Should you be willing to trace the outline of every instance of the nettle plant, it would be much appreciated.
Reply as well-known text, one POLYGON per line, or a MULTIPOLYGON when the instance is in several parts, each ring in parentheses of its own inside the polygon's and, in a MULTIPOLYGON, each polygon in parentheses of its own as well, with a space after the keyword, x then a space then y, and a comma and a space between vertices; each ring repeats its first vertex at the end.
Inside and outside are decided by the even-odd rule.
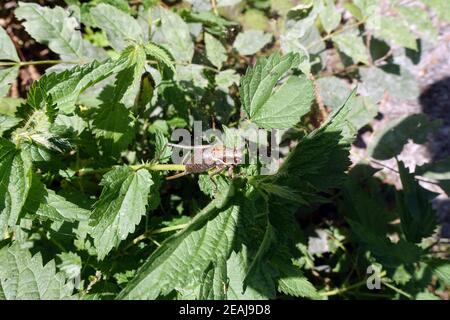
MULTIPOLYGON (((125 0, 87 1, 67 0, 65 7, 19 2, 14 14, 31 37, 59 56, 59 60, 21 61, 14 44, 4 29, 0 29, 0 198, 0 299, 68 299, 261 299, 297 297, 314 299, 339 298, 439 298, 449 282, 449 263, 434 249, 441 244, 431 238, 437 227, 436 215, 429 202, 435 195, 423 189, 402 162, 398 161, 403 190, 398 191, 373 176, 378 171, 363 160, 350 169, 349 151, 356 134, 376 116, 379 103, 388 95, 399 100, 417 97, 419 91, 408 68, 420 52, 421 40, 437 41, 438 33, 425 8, 400 1, 353 0, 336 2, 329 0, 307 1, 295 4, 290 1, 193 1, 179 2, 137 1, 131 6, 125 0), (244 163, 235 168, 233 178, 224 172, 215 178, 216 188, 205 172, 166 182, 165 177, 185 167, 170 163, 170 148, 165 148, 174 129, 191 129, 196 119, 208 128, 214 123, 224 130, 230 142, 240 126, 280 130, 282 165, 273 175, 260 175, 261 165, 244 163), (32 65, 49 65, 40 79, 32 83, 24 98, 5 98, 20 69, 32 65), (380 286, 366 285, 369 266, 380 286)), ((395 158, 409 138, 423 143, 425 130, 436 126, 421 115, 401 120, 381 134, 369 151, 377 159, 395 158), (401 123, 406 130, 396 130, 401 123)), ((443 21, 450 16, 447 1, 431 0, 421 2, 443 21)), ((434 172, 429 165, 423 172, 434 172)))

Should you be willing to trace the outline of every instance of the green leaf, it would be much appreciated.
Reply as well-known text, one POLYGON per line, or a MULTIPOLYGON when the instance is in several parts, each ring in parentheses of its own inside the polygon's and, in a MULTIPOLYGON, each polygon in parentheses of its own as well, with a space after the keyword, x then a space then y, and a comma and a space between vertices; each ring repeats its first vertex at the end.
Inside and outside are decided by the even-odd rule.
POLYGON ((248 30, 238 34, 232 46, 242 55, 253 55, 259 51, 265 46, 272 41, 272 35, 264 32, 260 30, 248 30))
POLYGON ((195 64, 190 64, 188 65, 178 65, 176 69, 177 71, 175 79, 184 87, 189 88, 194 86, 199 88, 204 89, 208 86, 208 81, 204 74, 204 69, 205 69, 203 65, 195 64))
POLYGON ((266 59, 260 59, 253 68, 248 69, 245 76, 241 80, 241 85, 240 90, 242 103, 249 118, 258 125, 265 128, 286 128, 290 127, 299 121, 301 117, 309 111, 314 96, 313 83, 304 76, 292 76, 273 93, 274 86, 289 69, 298 65, 299 59, 299 55, 290 53, 282 57, 278 54, 274 54, 266 59))
POLYGON ((52 190, 47 189, 39 180, 35 175, 32 180, 32 185, 30 189, 28 198, 27 198, 23 208, 24 212, 31 214, 36 214, 43 218, 52 220, 53 221, 64 221, 73 222, 87 220, 90 214, 89 210, 84 209, 73 203, 68 201, 63 197, 57 194, 52 190))
POLYGON ((74 134, 79 135, 86 129, 88 125, 87 122, 77 115, 69 116, 61 114, 60 114, 55 118, 53 129, 58 128, 58 130, 65 132, 69 131, 69 132, 74 134))
POLYGON ((344 185, 343 192, 343 201, 341 204, 341 208, 346 218, 357 222, 362 226, 368 229, 373 233, 384 237, 388 231, 388 223, 394 218, 388 211, 388 205, 385 200, 381 197, 378 191, 378 186, 375 179, 371 177, 378 171, 367 165, 358 164, 349 172, 349 178, 344 185))
POLYGON ((217 262, 211 264, 209 270, 205 271, 202 281, 200 284, 199 300, 223 300, 226 298, 227 290, 227 282, 228 284, 226 262, 221 256, 217 262))
POLYGON ((402 264, 411 265, 409 264, 417 263, 423 254, 423 250, 414 244, 410 242, 405 241, 402 239, 396 243, 391 242, 387 236, 383 236, 375 233, 370 228, 363 226, 357 222, 349 219, 348 221, 352 230, 356 235, 360 242, 373 254, 376 259, 386 267, 396 267, 402 264))
POLYGON ((366 97, 358 96, 353 101, 349 102, 351 106, 351 111, 349 112, 348 119, 349 124, 351 124, 351 130, 358 130, 370 123, 371 120, 375 118, 378 113, 378 106, 374 103, 370 97, 366 97))
POLYGON ((225 62, 226 62, 228 57, 227 54, 226 50, 220 41, 218 40, 208 33, 205 33, 205 39, 204 37, 206 51, 206 55, 208 59, 216 68, 220 70, 225 62))
POLYGON ((450 4, 448 1, 434 0, 424 0, 424 3, 434 10, 437 14, 440 20, 448 22, 450 22, 450 4))
MULTIPOLYGON (((267 299, 270 297, 264 294, 264 290, 260 290, 260 288, 255 288, 251 285, 244 290, 243 286, 244 280, 248 273, 249 264, 248 249, 243 245, 241 251, 237 252, 232 252, 227 262, 227 276, 229 280, 228 285, 227 295, 227 299, 234 300, 258 300, 267 299)), ((259 285, 264 285, 263 281, 258 281, 261 279, 257 279, 259 285)))
POLYGON ((393 97, 400 100, 413 100, 419 97, 420 91, 415 78, 407 69, 397 65, 386 65, 381 68, 371 67, 358 69, 361 76, 362 83, 359 88, 360 93, 366 96, 371 96, 375 103, 381 101, 386 91, 393 97))
POLYGON ((6 115, 0 114, 0 137, 5 132, 19 124, 21 120, 18 118, 6 115))
POLYGON ((436 180, 450 180, 450 158, 444 159, 425 164, 421 166, 417 167, 415 173, 429 179, 436 180))
POLYGON ((209 11, 195 12, 191 10, 183 10, 180 14, 186 22, 191 23, 201 23, 207 32, 220 37, 226 36, 227 31, 229 27, 237 26, 238 23, 225 19, 219 15, 215 15, 213 12, 209 11))
POLYGON ((118 299, 154 299, 161 295, 165 296, 177 288, 183 288, 186 284, 196 280, 200 281, 209 266, 220 259, 227 259, 231 253, 237 220, 239 212, 239 206, 233 205, 226 206, 227 190, 225 190, 224 198, 217 198, 196 215, 190 224, 183 230, 166 240, 150 257, 138 271, 136 276, 119 295, 118 299))
POLYGON ((176 61, 190 63, 194 54, 194 45, 190 35, 188 26, 179 15, 166 9, 162 8, 160 9, 161 19, 161 27, 159 28, 162 38, 160 43, 168 49, 176 61))
POLYGON ((136 103, 136 100, 139 93, 141 82, 141 76, 144 71, 145 65, 145 50, 140 46, 126 48, 122 54, 120 60, 127 61, 126 66, 117 74, 114 86, 106 86, 101 95, 102 103, 95 113, 93 125, 94 125, 93 131, 96 137, 98 138, 104 152, 108 155, 115 156, 129 145, 135 135, 134 125, 135 121, 132 110, 136 103))
POLYGON ((220 71, 220 72, 216 74, 215 79, 216 84, 218 89, 219 89, 227 93, 230 86, 234 85, 232 84, 237 84, 238 86, 240 79, 240 75, 236 73, 236 71, 232 69, 227 69, 229 70, 220 71))
POLYGON ((261 108, 256 111, 250 119, 262 128, 288 128, 293 126, 299 121, 301 117, 309 112, 314 98, 314 90, 313 83, 304 75, 302 76, 292 76, 283 84, 278 88, 261 108))
POLYGON ((425 143, 428 135, 430 131, 434 130, 436 124, 428 120, 427 116, 424 114, 413 114, 415 115, 406 116, 393 120, 385 125, 382 129, 375 134, 368 147, 368 153, 376 159, 385 160, 389 159, 401 153, 404 146, 409 140, 413 140, 417 144, 425 143))
POLYGON ((93 131, 101 146, 103 151, 108 155, 116 156, 131 143, 135 135, 135 118, 133 117, 133 113, 122 104, 110 104, 104 103, 95 115, 93 123, 94 126, 93 131))
POLYGON ((69 113, 73 112, 75 105, 80 94, 93 85, 128 66, 129 61, 127 56, 123 57, 113 61, 109 59, 102 62, 94 61, 90 63, 72 68, 60 73, 52 73, 44 75, 37 83, 42 89, 34 92, 30 91, 28 95, 28 101, 35 107, 40 106, 43 101, 50 101, 63 113, 69 113))
POLYGON ((379 0, 353 0, 354 4, 358 7, 360 11, 363 16, 360 20, 366 19, 373 16, 378 13, 378 9, 380 11, 379 0))
POLYGON ((278 290, 281 292, 291 296, 298 297, 308 298, 313 299, 321 299, 321 297, 318 293, 316 289, 311 283, 303 274, 298 268, 292 265, 283 265, 280 271, 281 273, 280 277, 278 280, 278 290))
POLYGON ((367 50, 365 45, 361 37, 355 32, 347 32, 341 33, 336 35, 332 37, 333 42, 337 45, 340 51, 341 51, 354 60, 355 64, 361 62, 369 65, 369 58, 367 50))
POLYGON ((429 13, 425 11, 418 7, 401 6, 395 8, 403 19, 409 23, 407 24, 416 26, 423 38, 434 43, 438 40, 438 30, 434 26, 429 16, 429 13))
POLYGON ((450 263, 448 260, 440 259, 433 259, 429 264, 440 281, 442 281, 445 285, 449 285, 450 283, 450 263))
POLYGON ((315 83, 318 89, 321 98, 324 104, 328 107, 335 109, 340 107, 346 100, 350 94, 351 90, 349 85, 345 80, 332 76, 328 77, 324 77, 317 79, 315 83))
POLYGON ((244 30, 249 30, 253 29, 260 30, 266 30, 270 28, 270 25, 269 20, 265 13, 265 12, 262 11, 257 9, 247 9, 243 15, 239 19, 244 30))
POLYGON ((89 11, 97 27, 104 30, 112 47, 117 51, 121 51, 130 44, 130 41, 134 41, 139 43, 143 41, 143 37, 142 30, 138 22, 130 15, 108 4, 100 3, 89 11))
POLYGON ((58 254, 58 258, 62 261, 57 266, 65 275, 67 279, 74 279, 80 275, 82 267, 82 262, 81 257, 76 254, 77 253, 69 252, 64 252, 60 254, 58 254))
POLYGON ((32 257, 29 251, 25 249, 21 249, 19 243, 15 242, 11 246, 7 246, 0 249, 0 299, 13 300, 53 300, 72 299, 76 297, 72 295, 73 285, 65 282, 64 274, 56 273, 54 260, 52 260, 44 266, 40 252, 32 257))
POLYGON ((407 240, 416 243, 420 242, 423 238, 431 236, 437 227, 437 214, 432 206, 431 201, 437 195, 419 186, 418 182, 415 180, 414 175, 409 173, 404 165, 402 161, 397 161, 399 170, 400 178, 402 182, 403 190, 397 193, 397 203, 402 229, 407 240))
POLYGON ((166 50, 160 46, 154 43, 149 42, 144 47, 146 54, 154 58, 169 68, 174 72, 176 72, 173 59, 169 53, 166 50))
POLYGON ((319 14, 322 25, 326 31, 328 33, 329 33, 338 27, 341 20, 341 14, 337 9, 335 5, 333 0, 323 0, 324 9, 321 10, 319 14))
POLYGON ((398 18, 399 17, 383 16, 374 18, 375 22, 371 24, 369 28, 373 29, 375 37, 380 38, 387 41, 391 41, 397 45, 417 51, 417 47, 416 38, 411 32, 408 27, 405 21, 398 18))
POLYGON ((0 98, 4 97, 8 92, 10 87, 10 84, 17 78, 19 70, 19 66, 14 66, 16 67, 12 67, 4 69, 0 69, 0 98))
POLYGON ((17 149, 15 145, 0 137, 0 194, 2 195, 0 198, 0 230, 3 231, 6 226, 14 226, 18 221, 20 213, 30 190, 32 178, 32 163, 30 154, 24 150, 17 149))
POLYGON ((0 60, 8 60, 17 62, 21 62, 18 56, 14 45, 12 41, 9 37, 7 33, 3 28, 4 27, 0 27, 0 43, 2 43, 2 45, 0 48, 0 60))
POLYGON ((52 8, 44 7, 34 3, 29 3, 19 2, 19 6, 15 11, 16 17, 20 20, 26 20, 22 24, 30 35, 39 42, 47 45, 51 50, 60 55, 62 60, 84 60, 96 56, 91 53, 99 50, 92 46, 88 41, 82 39, 81 31, 76 30, 80 27, 78 22, 75 18, 70 16, 69 12, 58 6, 52 8))
POLYGON ((146 170, 141 170, 135 171, 128 167, 118 167, 105 174, 101 182, 103 189, 99 199, 93 206, 93 212, 90 218, 90 224, 92 227, 91 235, 94 239, 94 244, 96 248, 99 260, 103 259, 107 254, 131 233, 135 230, 135 226, 140 222, 141 218, 145 213, 150 187, 153 183, 150 173, 146 170))
POLYGON ((293 53, 282 56, 278 54, 274 54, 267 58, 259 59, 253 68, 248 68, 245 75, 241 79, 241 84, 240 91, 242 103, 248 116, 251 117, 264 105, 271 95, 274 87, 279 80, 287 71, 296 66, 299 62, 299 56, 293 53))
POLYGON ((298 192, 302 196, 302 200, 310 201, 319 199, 314 194, 321 191, 325 192, 342 184, 346 177, 345 172, 350 165, 349 157, 349 147, 355 137, 356 131, 350 121, 350 114, 352 105, 355 98, 355 92, 353 92, 347 100, 340 108, 336 109, 327 121, 321 128, 317 129, 301 139, 295 148, 293 148, 275 175, 265 176, 262 180, 263 182, 275 184, 290 188, 294 191, 298 192))
POLYGON ((119 104, 123 104, 125 107, 130 108, 134 105, 141 85, 141 76, 144 71, 146 60, 146 51, 140 46, 130 46, 123 51, 120 58, 128 61, 127 67, 119 72, 116 77, 116 80, 114 86, 114 95, 109 99, 110 103, 119 104))

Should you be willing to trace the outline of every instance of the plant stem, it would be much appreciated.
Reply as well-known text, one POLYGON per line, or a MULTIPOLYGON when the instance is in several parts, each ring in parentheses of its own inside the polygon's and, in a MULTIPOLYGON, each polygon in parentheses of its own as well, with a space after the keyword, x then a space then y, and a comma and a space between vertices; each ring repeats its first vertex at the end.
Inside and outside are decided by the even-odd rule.
MULTIPOLYGON (((348 291, 362 286, 366 284, 367 282, 367 280, 365 279, 346 287, 339 288, 326 292, 319 293, 323 296, 329 296, 338 295, 348 291)), ((384 271, 380 273, 381 280, 384 284, 385 283, 382 278, 386 276, 386 272, 384 271)))
POLYGON ((75 61, 57 60, 41 60, 37 61, 33 61, 15 62, 0 62, 0 67, 4 66, 8 67, 9 66, 19 66, 19 67, 31 65, 43 65, 58 64, 62 63, 69 64, 80 64, 84 62, 79 60, 79 61, 73 60, 75 61))
POLYGON ((142 164, 140 165, 135 165, 129 166, 134 170, 138 171, 136 170, 144 169, 144 168, 151 171, 184 171, 185 169, 185 165, 181 164, 142 164))
MULTIPOLYGON (((130 166, 132 169, 136 171, 142 169, 146 169, 152 171, 184 171, 185 169, 185 165, 179 164, 142 164, 138 165, 134 165, 130 166)), ((81 169, 77 171, 77 175, 82 176, 92 174, 103 174, 108 171, 112 170, 112 166, 107 168, 91 169, 81 169)))
POLYGON ((131 243, 124 248, 124 252, 125 251, 131 247, 146 239, 150 239, 155 245, 160 246, 160 245, 157 241, 152 238, 152 235, 164 233, 183 229, 189 224, 185 223, 187 224, 183 224, 165 227, 149 231, 144 233, 133 239, 131 243))
POLYGON ((382 280, 382 283, 387 286, 387 287, 404 296, 409 299, 413 299, 413 296, 412 296, 404 291, 392 285, 388 282, 386 280, 382 280))
POLYGON ((189 224, 185 223, 187 224, 183 224, 171 226, 165 227, 158 229, 153 230, 148 233, 152 234, 157 234, 174 231, 182 229, 183 229, 189 224))
POLYGON ((314 41, 307 46, 306 47, 307 51, 308 50, 312 48, 319 43, 327 40, 338 34, 350 29, 356 27, 365 23, 365 20, 363 20, 356 23, 348 25, 340 29, 330 33, 318 40, 314 41))

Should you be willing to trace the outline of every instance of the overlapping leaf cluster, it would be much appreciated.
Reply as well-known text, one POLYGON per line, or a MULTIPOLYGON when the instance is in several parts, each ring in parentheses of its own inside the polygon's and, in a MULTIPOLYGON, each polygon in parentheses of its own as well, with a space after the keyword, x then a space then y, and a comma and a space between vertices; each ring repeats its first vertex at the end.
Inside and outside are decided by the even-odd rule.
MULTIPOLYGON (((319 299, 344 293, 349 281, 361 282, 361 273, 371 264, 382 264, 384 283, 404 288, 382 293, 397 299, 406 289, 408 298, 438 298, 425 287, 436 276, 438 291, 448 285, 449 263, 436 257, 426 245, 438 225, 430 201, 434 196, 420 186, 402 162, 398 162, 403 191, 393 191, 373 177, 376 170, 363 163, 350 169, 349 150, 356 135, 377 113, 377 106, 387 93, 398 99, 412 98, 419 93, 404 59, 410 50, 418 50, 418 39, 437 40, 437 31, 425 11, 393 1, 388 8, 393 15, 384 15, 378 1, 364 0, 346 1, 344 7, 337 7, 332 0, 316 0, 295 6, 289 1, 185 1, 189 6, 170 7, 150 0, 134 7, 121 0, 80 2, 70 0, 65 8, 19 2, 15 15, 32 38, 45 45, 62 59, 29 87, 26 99, 4 98, 22 63, 5 29, 0 29, 0 79, 0 227, 2 243, 0 249, 0 299, 61 299, 74 298, 97 299, 269 299, 284 296, 319 299), (168 163, 170 155, 164 146, 175 128, 192 129, 193 120, 202 120, 207 128, 212 116, 231 136, 235 125, 281 131, 283 144, 288 145, 281 165, 273 175, 260 175, 262 163, 238 166, 236 178, 218 176, 216 189, 206 175, 168 183, 163 180, 167 172, 154 170, 154 163, 168 163), (311 249, 312 234, 319 229, 315 221, 304 222, 328 206, 334 207, 334 221, 319 222, 327 233, 325 249, 318 253, 311 249), (334 75, 325 70, 328 49, 340 57, 340 70, 334 75), (381 196, 383 188, 396 195, 394 205, 381 196), (266 16, 274 13, 279 17, 275 27, 266 16), (355 79, 356 89, 342 75, 355 79)), ((423 143, 423 129, 437 126, 418 115, 408 119, 381 133, 371 151, 373 158, 388 159, 396 156, 409 138, 423 143)), ((439 1, 422 1, 445 20, 449 9, 439 1)), ((449 179, 440 168, 423 166, 420 170, 442 182, 449 179)))

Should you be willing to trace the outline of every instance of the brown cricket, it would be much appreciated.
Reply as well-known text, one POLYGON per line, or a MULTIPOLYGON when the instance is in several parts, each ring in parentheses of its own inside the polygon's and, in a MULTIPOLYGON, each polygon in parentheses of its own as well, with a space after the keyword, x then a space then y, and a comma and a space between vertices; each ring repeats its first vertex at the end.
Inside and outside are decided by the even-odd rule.
POLYGON ((230 175, 231 175, 233 168, 242 162, 243 154, 241 149, 236 147, 234 148, 228 148, 221 144, 194 146, 189 146, 173 144, 168 143, 167 145, 172 147, 193 150, 200 149, 201 154, 199 158, 202 160, 199 163, 195 161, 195 157, 193 154, 182 162, 185 166, 185 171, 166 178, 168 180, 174 179, 193 173, 199 173, 207 171, 213 168, 216 169, 209 173, 209 176, 212 177, 220 173, 227 168, 230 175))

